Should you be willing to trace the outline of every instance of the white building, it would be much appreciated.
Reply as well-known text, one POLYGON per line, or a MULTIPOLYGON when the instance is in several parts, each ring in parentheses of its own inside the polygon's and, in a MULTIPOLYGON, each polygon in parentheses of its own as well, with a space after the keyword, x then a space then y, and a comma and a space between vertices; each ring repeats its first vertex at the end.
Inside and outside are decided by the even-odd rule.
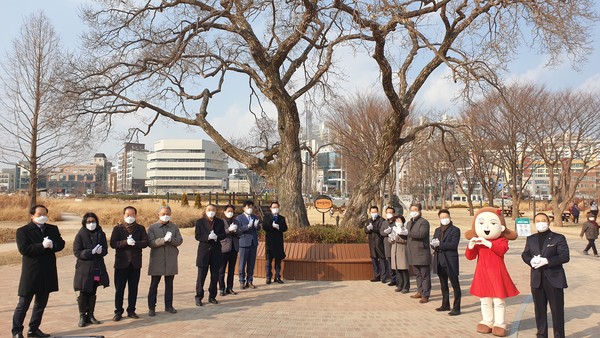
POLYGON ((154 142, 154 151, 147 154, 147 177, 145 184, 150 194, 163 194, 167 192, 180 194, 184 193, 222 192, 224 183, 228 176, 228 157, 214 142, 196 139, 167 139, 154 142))
POLYGON ((126 143, 123 151, 117 154, 117 182, 116 191, 126 193, 145 192, 146 188, 144 184, 146 178, 147 162, 146 164, 148 151, 146 150, 144 144, 134 143, 126 143))

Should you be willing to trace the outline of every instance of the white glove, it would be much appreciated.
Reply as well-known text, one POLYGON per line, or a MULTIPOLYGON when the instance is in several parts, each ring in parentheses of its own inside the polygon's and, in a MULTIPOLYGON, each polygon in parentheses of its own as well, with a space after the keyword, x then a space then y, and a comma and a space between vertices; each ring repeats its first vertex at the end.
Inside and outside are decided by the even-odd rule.
POLYGON ((541 256, 540 255, 536 255, 535 257, 534 255, 530 261, 530 264, 533 268, 540 263, 541 256))
POLYGON ((540 268, 548 264, 548 262, 547 258, 541 257, 539 257, 539 262, 533 267, 536 269, 540 268))
POLYGON ((92 250, 92 254, 102 254, 103 247, 101 246, 103 245, 97 244, 95 248, 93 249, 92 250))
POLYGON ((233 223, 229 226, 228 231, 231 232, 236 232, 237 230, 237 225, 233 223))
POLYGON ((404 227, 401 227, 400 232, 399 230, 398 234, 404 236, 408 235, 408 229, 404 227))
POLYGON ((279 230, 280 227, 279 224, 278 224, 274 222, 273 221, 273 226, 272 224, 273 228, 274 228, 278 230, 279 230))
POLYGON ((256 219, 254 221, 254 227, 258 228, 259 226, 259 221, 260 220, 256 219))
POLYGON ((210 234, 208 235, 208 239, 211 240, 217 240, 218 237, 217 236, 214 232, 214 230, 211 230, 210 234))
POLYGON ((468 247, 469 249, 473 249, 474 248, 476 243, 477 243, 478 237, 474 237, 470 239, 468 243, 468 247))
POLYGON ((44 238, 42 243, 44 248, 49 249, 53 247, 53 243, 52 240, 50 240, 48 236, 44 237, 44 238))
POLYGON ((389 235, 392 231, 392 229, 393 228, 389 227, 385 229, 384 232, 385 233, 389 235))
POLYGON ((388 238, 389 243, 391 243, 395 242, 397 238, 397 234, 393 233, 389 235, 388 238))
POLYGON ((369 223, 366 227, 367 230, 372 231, 373 229, 373 227, 372 223, 369 223))
POLYGON ((435 238, 433 239, 432 239, 430 244, 431 244, 432 247, 437 248, 440 244, 440 243, 439 239, 435 238))
POLYGON ((172 238, 172 232, 168 231, 165 235, 164 237, 164 241, 166 242, 170 242, 172 238))
POLYGON ((127 238, 127 244, 131 246, 134 246, 136 242, 132 237, 131 233, 127 238))

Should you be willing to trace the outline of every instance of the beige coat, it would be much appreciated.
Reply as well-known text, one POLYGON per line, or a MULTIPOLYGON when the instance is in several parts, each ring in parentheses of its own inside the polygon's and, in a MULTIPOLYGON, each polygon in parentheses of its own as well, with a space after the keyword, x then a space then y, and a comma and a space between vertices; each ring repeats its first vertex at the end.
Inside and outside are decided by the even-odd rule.
POLYGON ((178 257, 179 251, 177 247, 183 243, 183 239, 177 225, 171 222, 164 224, 158 222, 151 225, 148 230, 148 242, 151 249, 148 270, 148 275, 155 276, 170 276, 178 274, 178 257), (169 230, 172 234, 171 242, 164 242, 164 236, 169 230))
POLYGON ((396 270, 408 270, 409 268, 408 260, 407 247, 406 242, 407 244, 406 236, 397 236, 395 241, 392 241, 391 246, 391 269, 396 270))

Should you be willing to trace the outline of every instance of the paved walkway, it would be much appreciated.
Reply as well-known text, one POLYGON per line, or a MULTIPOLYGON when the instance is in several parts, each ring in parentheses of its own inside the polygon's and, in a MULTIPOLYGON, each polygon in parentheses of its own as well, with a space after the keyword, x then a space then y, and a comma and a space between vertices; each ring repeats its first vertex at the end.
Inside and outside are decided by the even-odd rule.
MULTIPOLYGON (((405 295, 394 292, 392 287, 366 281, 330 282, 288 281, 282 285, 265 285, 264 279, 256 279, 257 289, 241 291, 236 295, 218 297, 219 305, 194 306, 194 289, 196 274, 195 262, 196 242, 187 228, 180 255, 180 273, 175 279, 175 306, 179 312, 173 315, 162 311, 162 283, 159 289, 159 303, 156 317, 148 317, 146 300, 149 278, 144 274, 141 279, 137 310, 141 318, 136 320, 126 318, 119 322, 112 322, 114 287, 99 290, 96 315, 104 324, 77 328, 78 317, 75 292, 71 289, 76 257, 69 256, 58 259, 60 291, 51 294, 41 329, 56 336, 102 335, 109 337, 172 337, 257 336, 372 337, 481 337, 474 330, 480 318, 479 299, 469 295, 468 291, 475 264, 461 257, 461 284, 463 289, 462 316, 452 317, 435 311, 441 300, 438 280, 434 275, 431 301, 427 304, 421 304, 405 295)), ((597 290, 600 283, 600 259, 592 256, 584 256, 581 252, 586 242, 578 238, 578 227, 557 229, 567 236, 571 250, 571 262, 565 266, 569 287, 566 291, 566 332, 568 337, 600 337, 600 297, 597 290)), ((513 337, 535 337, 533 306, 529 301, 529 269, 519 258, 526 241, 519 239, 512 242, 506 258, 507 266, 522 295, 507 300, 507 319, 511 325, 509 331, 513 337)), ((0 337, 9 337, 12 314, 17 301, 16 293, 20 272, 20 265, 0 266, 0 294, 5 295, 0 301, 0 337)), ((114 253, 111 249, 106 261, 112 279, 112 266, 114 253)), ((144 273, 147 267, 148 251, 144 251, 144 273)), ((463 237, 461 247, 462 252, 467 242, 463 237)), ((65 236, 66 241, 74 236, 65 236)), ((414 290, 414 280, 410 282, 414 290)))

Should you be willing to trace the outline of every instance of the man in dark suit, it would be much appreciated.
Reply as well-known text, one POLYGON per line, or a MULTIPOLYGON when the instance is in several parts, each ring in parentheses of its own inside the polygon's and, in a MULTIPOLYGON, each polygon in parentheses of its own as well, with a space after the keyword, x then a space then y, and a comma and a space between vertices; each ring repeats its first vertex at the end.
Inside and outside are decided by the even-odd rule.
POLYGON ((430 244, 429 237, 430 226, 429 222, 422 217, 421 213, 422 207, 420 203, 412 203, 409 209, 409 215, 410 219, 407 223, 408 234, 407 235, 407 247, 409 255, 409 265, 411 265, 416 276, 417 293, 409 297, 419 299, 419 303, 428 303, 431 289, 431 280, 430 271, 431 257, 429 245, 430 244))
POLYGON ((48 209, 42 205, 36 205, 30 209, 30 216, 31 220, 28 224, 17 229, 16 236, 17 247, 22 257, 22 269, 18 291, 19 300, 13 316, 12 335, 17 338, 22 337, 24 319, 31 303, 35 295, 35 300, 31 318, 29 324, 28 337, 50 337, 39 329, 50 292, 58 291, 58 279, 55 253, 63 250, 65 243, 61 236, 57 226, 46 223, 48 219, 48 209))
POLYGON ((451 311, 447 314, 454 316, 460 314, 461 300, 461 290, 459 280, 459 264, 458 247, 460 239, 460 229, 452 224, 449 210, 445 209, 438 210, 438 216, 440 220, 440 226, 436 228, 430 245, 434 249, 433 266, 434 273, 437 273, 440 281, 440 286, 442 293, 442 305, 435 310, 437 311, 451 311), (454 297, 454 301, 452 309, 450 308, 448 280, 450 280, 453 289, 454 297))
POLYGON ((112 321, 120 321, 124 312, 123 305, 123 299, 126 285, 128 288, 128 296, 127 317, 136 319, 139 318, 135 311, 142 264, 142 250, 148 246, 148 239, 146 230, 144 226, 136 222, 137 210, 132 206, 128 206, 123 209, 123 221, 114 227, 111 235, 110 242, 111 248, 115 249, 114 276, 115 286, 116 290, 115 295, 115 314, 112 321))
POLYGON ((281 262, 286 257, 284 249, 284 242, 283 233, 288 230, 285 217, 279 214, 279 202, 272 202, 270 207, 271 213, 266 215, 263 221, 263 228, 266 233, 265 240, 266 276, 266 284, 271 284, 272 276, 272 261, 275 260, 275 277, 274 281, 280 284, 284 284, 281 278, 281 262))
POLYGON ((237 231, 240 236, 239 243, 240 249, 239 256, 239 275, 240 289, 250 288, 255 289, 253 282, 254 268, 256 260, 256 256, 258 243, 258 232, 260 228, 259 220, 253 213, 254 202, 250 201, 246 201, 243 205, 244 213, 237 216, 236 221, 238 225, 238 229, 237 231))
POLYGON ((195 226, 195 238, 198 242, 196 265, 198 270, 196 285, 196 294, 195 296, 196 306, 203 306, 202 300, 204 296, 204 284, 209 271, 211 275, 209 286, 209 302, 213 304, 219 304, 216 299, 217 293, 217 285, 219 277, 219 271, 222 263, 221 240, 226 238, 224 221, 216 216, 216 206, 212 204, 208 204, 206 208, 204 217, 196 221, 195 226))
POLYGON ((388 274, 387 271, 387 261, 385 257, 385 250, 383 240, 383 238, 380 233, 380 229, 381 229, 385 220, 378 215, 378 206, 371 206, 369 210, 370 218, 364 224, 364 230, 368 237, 369 243, 370 257, 372 262, 374 277, 369 281, 375 282, 381 281, 387 283, 386 279, 388 274))
POLYGON ((537 213, 534 218, 537 233, 528 237, 522 256, 523 261, 531 267, 531 291, 533 297, 537 330, 537 337, 548 337, 547 306, 549 302, 552 315, 554 337, 565 337, 564 322, 564 290, 567 286, 566 276, 562 265, 570 260, 569 251, 566 238, 562 235, 549 230, 549 217, 544 213, 537 213))

